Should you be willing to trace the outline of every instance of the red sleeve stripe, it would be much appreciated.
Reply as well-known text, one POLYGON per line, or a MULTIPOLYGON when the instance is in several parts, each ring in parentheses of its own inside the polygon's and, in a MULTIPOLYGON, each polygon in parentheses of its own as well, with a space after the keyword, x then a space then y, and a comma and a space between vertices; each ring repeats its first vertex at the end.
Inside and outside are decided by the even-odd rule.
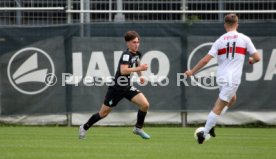
MULTIPOLYGON (((246 48, 236 47, 235 53, 241 54, 244 55, 246 54, 247 50, 246 48)), ((226 50, 227 52, 226 48, 222 48, 224 49, 219 49, 218 51, 218 55, 221 55, 226 54, 226 50)), ((232 49, 234 48, 230 47, 229 49, 229 53, 232 53, 232 49)))

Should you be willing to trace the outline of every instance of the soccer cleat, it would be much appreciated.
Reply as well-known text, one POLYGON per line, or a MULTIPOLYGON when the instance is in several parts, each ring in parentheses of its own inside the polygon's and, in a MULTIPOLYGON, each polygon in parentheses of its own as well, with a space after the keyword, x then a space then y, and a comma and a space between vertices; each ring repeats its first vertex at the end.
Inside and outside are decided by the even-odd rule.
POLYGON ((140 136, 144 139, 150 139, 150 137, 147 133, 143 131, 144 130, 136 127, 135 128, 134 126, 133 133, 140 136))
POLYGON ((212 137, 216 137, 215 131, 215 127, 212 127, 209 132, 209 133, 212 137))
POLYGON ((86 135, 87 131, 87 130, 84 129, 82 124, 79 128, 79 139, 84 139, 86 135))
POLYGON ((205 139, 204 135, 204 131, 201 131, 196 134, 197 136, 197 140, 199 144, 202 144, 203 143, 205 139))

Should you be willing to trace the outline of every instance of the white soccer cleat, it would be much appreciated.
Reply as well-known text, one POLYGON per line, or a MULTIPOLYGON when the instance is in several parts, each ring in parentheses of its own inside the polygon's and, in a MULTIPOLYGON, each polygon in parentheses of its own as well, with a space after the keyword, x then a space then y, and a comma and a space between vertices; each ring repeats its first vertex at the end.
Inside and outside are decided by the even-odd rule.
POLYGON ((134 126, 133 133, 140 136, 144 139, 150 139, 150 137, 147 133, 143 131, 144 130, 136 127, 135 128, 134 126))
POLYGON ((79 128, 79 139, 84 139, 86 135, 87 131, 87 130, 84 129, 82 124, 79 128))

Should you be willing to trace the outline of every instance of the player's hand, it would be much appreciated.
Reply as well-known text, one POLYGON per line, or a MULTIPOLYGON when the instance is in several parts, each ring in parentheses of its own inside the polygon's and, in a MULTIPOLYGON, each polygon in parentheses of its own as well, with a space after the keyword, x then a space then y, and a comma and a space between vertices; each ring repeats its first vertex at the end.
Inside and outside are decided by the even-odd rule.
POLYGON ((254 59, 251 57, 249 57, 249 59, 248 63, 250 64, 254 64, 254 59))
POLYGON ((140 77, 140 83, 143 84, 145 83, 145 78, 144 77, 140 77))
POLYGON ((191 70, 187 70, 184 74, 188 76, 186 77, 190 77, 194 74, 193 73, 191 70))
POLYGON ((144 71, 148 69, 148 65, 146 64, 142 64, 138 67, 140 67, 140 71, 144 71))

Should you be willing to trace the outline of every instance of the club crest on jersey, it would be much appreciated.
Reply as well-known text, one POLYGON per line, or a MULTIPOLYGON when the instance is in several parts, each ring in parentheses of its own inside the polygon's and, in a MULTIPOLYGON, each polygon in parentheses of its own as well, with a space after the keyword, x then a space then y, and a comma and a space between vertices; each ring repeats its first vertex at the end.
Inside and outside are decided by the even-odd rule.
POLYGON ((140 61, 139 56, 135 56, 131 59, 131 63, 136 63, 136 61, 139 62, 140 61))

